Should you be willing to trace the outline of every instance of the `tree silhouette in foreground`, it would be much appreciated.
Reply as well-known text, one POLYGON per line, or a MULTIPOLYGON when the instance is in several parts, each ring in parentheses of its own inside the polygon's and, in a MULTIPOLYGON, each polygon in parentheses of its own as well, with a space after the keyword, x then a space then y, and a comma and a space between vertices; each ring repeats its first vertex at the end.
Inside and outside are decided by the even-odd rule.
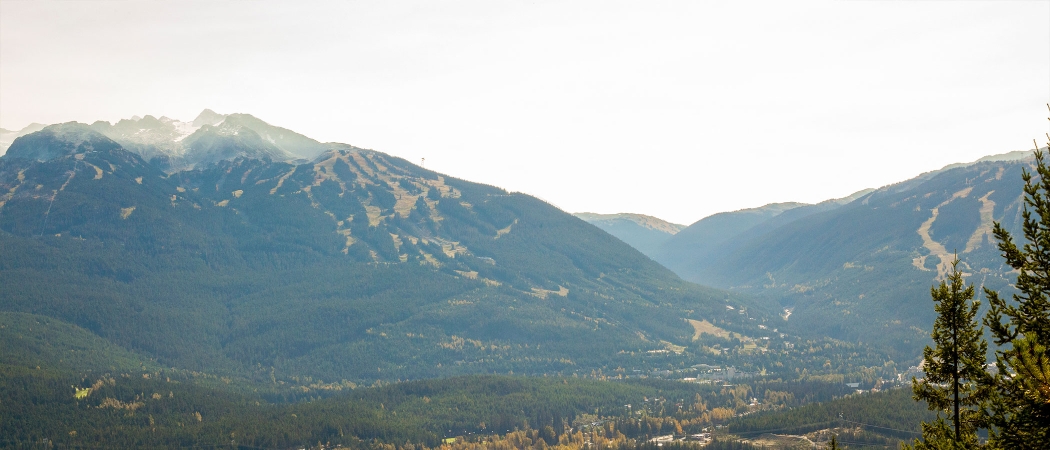
POLYGON ((985 410, 990 427, 989 443, 995 447, 1022 449, 1050 449, 1050 341, 1050 170, 1045 163, 1043 152, 1037 149, 1035 153, 1036 173, 1023 171, 1024 189, 1023 234, 1027 243, 1019 248, 1010 233, 997 222, 994 226, 994 233, 1007 264, 1019 272, 1015 284, 1017 291, 1009 302, 997 292, 984 289, 990 304, 990 309, 984 320, 999 348, 995 353, 997 372, 987 385, 993 392, 985 410))
POLYGON ((952 269, 946 280, 931 288, 931 295, 938 315, 931 334, 935 347, 926 346, 923 353, 926 377, 921 380, 913 379, 914 399, 926 401, 930 410, 947 413, 950 424, 939 413, 937 420, 931 423, 923 423, 923 439, 915 442, 915 449, 966 449, 979 447, 977 430, 983 423, 980 412, 980 406, 987 398, 989 376, 985 369, 987 346, 976 318, 980 302, 973 299, 975 290, 972 285, 966 286, 962 274, 958 269, 959 261, 957 257, 951 264, 952 269))

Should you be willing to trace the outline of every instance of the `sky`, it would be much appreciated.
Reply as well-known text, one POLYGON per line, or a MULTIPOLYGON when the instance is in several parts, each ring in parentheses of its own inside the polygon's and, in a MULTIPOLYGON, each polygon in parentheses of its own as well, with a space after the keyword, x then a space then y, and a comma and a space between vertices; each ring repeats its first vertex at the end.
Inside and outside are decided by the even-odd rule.
POLYGON ((205 107, 221 113, 247 113, 322 141, 342 142, 395 155, 448 175, 534 195, 569 212, 640 213, 687 225, 711 214, 786 201, 815 202, 901 181, 949 164, 1045 144, 1050 93, 1050 1, 572 1, 246 1, 52 1, 0 0, 0 127, 17 130, 31 123, 112 121, 149 114, 190 121, 205 107))

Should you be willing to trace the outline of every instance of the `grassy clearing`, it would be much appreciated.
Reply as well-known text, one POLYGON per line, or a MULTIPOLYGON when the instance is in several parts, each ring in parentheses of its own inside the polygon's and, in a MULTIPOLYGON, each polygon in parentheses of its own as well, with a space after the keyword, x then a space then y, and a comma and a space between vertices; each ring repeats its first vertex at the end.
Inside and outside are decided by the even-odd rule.
POLYGON ((712 324, 706 320, 685 319, 694 329, 692 340, 696 341, 700 338, 701 334, 705 333, 722 338, 730 338, 731 333, 712 324))

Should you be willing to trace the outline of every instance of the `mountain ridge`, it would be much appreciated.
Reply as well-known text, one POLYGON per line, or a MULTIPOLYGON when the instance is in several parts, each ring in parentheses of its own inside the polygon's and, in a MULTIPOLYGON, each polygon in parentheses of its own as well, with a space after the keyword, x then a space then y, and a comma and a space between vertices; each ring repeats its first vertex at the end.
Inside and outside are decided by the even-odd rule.
MULTIPOLYGON (((756 327, 774 314, 742 297, 687 283, 635 250, 585 222, 532 197, 445 176, 379 152, 337 143, 311 161, 236 156, 170 173, 84 124, 65 124, 109 147, 64 141, 51 129, 20 137, 0 163, 0 223, 0 284, 18 287, 0 292, 0 310, 47 316, 86 329, 111 342, 165 364, 189 369, 294 375, 359 380, 420 378, 482 372, 566 373, 653 364, 669 346, 701 355, 691 322, 704 320, 745 335, 773 334, 756 327)), ((253 137, 247 144, 264 147, 266 141, 253 137)))
POLYGON ((585 212, 572 213, 578 217, 587 221, 624 219, 632 221, 646 228, 674 235, 686 226, 665 221, 656 217, 642 214, 628 213, 605 214, 585 212))
POLYGON ((668 239, 684 227, 683 225, 670 223, 656 217, 638 214, 623 213, 617 214, 585 213, 574 213, 575 216, 609 233, 640 251, 648 256, 668 239))
MULTIPOLYGON (((205 108, 192 122, 184 122, 166 117, 157 118, 151 115, 137 116, 112 123, 105 121, 95 121, 90 127, 166 171, 171 173, 192 168, 199 164, 206 164, 238 157, 267 157, 280 161, 311 160, 339 143, 322 143, 288 129, 272 125, 249 114, 220 114, 205 108)), ((43 129, 46 125, 32 124, 17 132, 8 130, 0 131, 0 155, 5 154, 18 138, 43 129)))
POLYGON ((914 358, 927 340, 934 313, 928 306, 929 287, 941 279, 955 249, 959 254, 963 269, 975 284, 997 290, 1009 289, 1013 275, 1002 269, 1002 261, 990 232, 993 220, 1016 233, 1021 209, 1021 170, 1030 165, 1030 160, 1013 153, 982 158, 980 162, 939 170, 855 196, 848 203, 821 204, 787 210, 728 238, 716 247, 704 249, 703 244, 678 241, 689 236, 686 229, 667 242, 654 258, 687 280, 760 296, 780 304, 791 316, 786 328, 803 334, 828 336, 855 341, 859 340, 892 349, 901 358, 914 358))
POLYGON ((914 359, 928 337, 932 311, 925 307, 929 286, 941 278, 954 248, 960 252, 964 269, 979 284, 995 289, 1009 289, 1011 276, 1003 271, 989 230, 994 219, 1017 233, 1020 196, 1020 169, 1031 165, 1031 151, 1016 151, 986 156, 969 163, 954 164, 876 189, 866 189, 840 199, 831 199, 815 204, 783 203, 714 214, 664 238, 655 246, 644 246, 620 237, 683 278, 694 282, 757 296, 784 310, 783 317, 791 320, 781 328, 810 337, 823 336, 873 343, 902 359, 914 359), (899 211, 901 203, 917 201, 911 214, 899 211), (896 217, 896 222, 886 220, 886 214, 896 217))

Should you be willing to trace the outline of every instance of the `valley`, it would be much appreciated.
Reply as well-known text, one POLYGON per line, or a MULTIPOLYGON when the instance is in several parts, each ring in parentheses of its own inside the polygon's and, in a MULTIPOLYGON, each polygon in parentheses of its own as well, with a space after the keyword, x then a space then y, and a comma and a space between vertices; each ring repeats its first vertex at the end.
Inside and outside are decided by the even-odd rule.
POLYGON ((984 158, 971 164, 958 164, 896 184, 813 205, 787 203, 718 214, 699 221, 673 235, 667 235, 656 250, 647 251, 648 256, 672 270, 686 280, 764 299, 767 308, 789 311, 779 329, 805 337, 828 336, 853 342, 861 341, 878 347, 896 360, 915 366, 928 334, 934 311, 928 307, 929 287, 943 278, 956 253, 968 277, 979 289, 1008 290, 1015 273, 1003 264, 992 233, 992 222, 998 222, 1016 236, 1021 230, 1021 170, 1031 167, 1031 160, 1019 159, 1018 151, 984 158))
POLYGON ((710 448, 745 448, 771 431, 786 431, 811 444, 835 432, 861 443, 890 447, 914 435, 929 412, 904 394, 930 336, 929 285, 943 278, 950 256, 958 252, 968 277, 981 287, 1004 290, 1012 280, 993 245, 991 221, 1018 228, 1023 161, 983 161, 814 205, 786 203, 711 216, 687 227, 636 214, 569 214, 533 196, 443 175, 385 153, 339 143, 323 143, 245 114, 221 115, 207 109, 191 122, 149 116, 121 121, 43 125, 12 139, 0 161, 0 402, 9 413, 0 415, 0 445, 196 447, 220 442, 235 447, 473 448, 588 447, 646 448, 658 436, 714 435, 710 448), (833 405, 847 405, 858 414, 836 422, 833 405))

